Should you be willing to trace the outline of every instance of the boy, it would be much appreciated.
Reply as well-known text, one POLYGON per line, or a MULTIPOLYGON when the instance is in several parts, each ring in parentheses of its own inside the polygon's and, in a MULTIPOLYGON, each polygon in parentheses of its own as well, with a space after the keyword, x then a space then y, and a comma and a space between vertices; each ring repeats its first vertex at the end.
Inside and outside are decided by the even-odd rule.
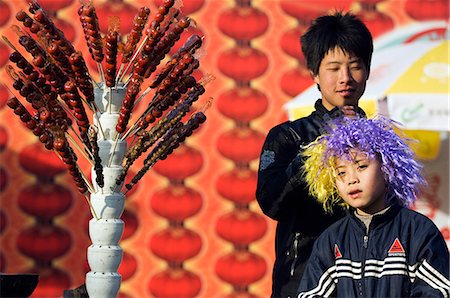
POLYGON ((325 135, 309 145, 303 153, 306 158, 304 166, 306 179, 310 191, 328 212, 333 205, 341 204, 349 209, 348 215, 331 226, 317 239, 300 285, 298 297, 450 297, 449 267, 449 251, 441 234, 432 221, 423 215, 406 208, 415 201, 419 188, 426 182, 420 173, 420 166, 413 158, 413 153, 404 140, 397 135, 388 120, 381 118, 372 120, 362 118, 341 120, 329 135, 325 135))
POLYGON ((302 160, 298 153, 301 145, 305 145, 313 141, 325 131, 326 124, 329 120, 346 115, 365 114, 362 110, 357 108, 359 99, 364 91, 369 74, 373 47, 372 37, 366 26, 352 14, 334 13, 336 14, 319 17, 301 38, 302 50, 312 77, 321 92, 321 98, 316 101, 315 110, 310 116, 280 124, 271 129, 267 136, 261 152, 256 195, 257 201, 265 214, 278 222, 276 231, 275 248, 276 257, 273 272, 272 297, 295 297, 301 277, 315 240, 325 228, 345 214, 336 211, 333 215, 326 214, 315 200, 309 196, 300 172, 302 160))

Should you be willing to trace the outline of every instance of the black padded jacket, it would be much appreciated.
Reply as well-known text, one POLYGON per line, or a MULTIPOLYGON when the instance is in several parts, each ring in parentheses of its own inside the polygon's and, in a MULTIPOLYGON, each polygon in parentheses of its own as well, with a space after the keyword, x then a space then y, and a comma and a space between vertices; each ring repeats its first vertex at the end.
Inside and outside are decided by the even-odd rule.
MULTIPOLYGON (((341 210, 336 210, 333 216, 326 214, 322 208, 313 197, 309 196, 308 191, 302 178, 301 168, 303 161, 299 154, 301 146, 308 144, 325 132, 326 126, 331 120, 342 116, 342 112, 338 108, 328 111, 318 99, 315 104, 315 111, 309 116, 293 121, 287 121, 272 128, 265 139, 260 158, 256 196, 258 202, 263 212, 271 218, 277 221, 275 241, 275 261, 272 279, 272 297, 295 297, 304 270, 315 240, 327 227, 346 214, 341 210)), ((357 109, 360 115, 365 116, 363 110, 357 109)))

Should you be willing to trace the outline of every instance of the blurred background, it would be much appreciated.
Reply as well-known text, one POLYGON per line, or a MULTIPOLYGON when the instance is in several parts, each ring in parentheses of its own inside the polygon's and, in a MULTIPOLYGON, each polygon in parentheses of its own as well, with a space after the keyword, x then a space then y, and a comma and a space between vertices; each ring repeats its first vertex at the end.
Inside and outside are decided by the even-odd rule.
MULTIPOLYGON (((124 214, 125 229, 121 244, 124 254, 119 270, 122 276, 121 297, 269 297, 274 250, 273 245, 275 223, 262 214, 255 200, 255 193, 259 153, 266 134, 271 127, 281 122, 308 114, 317 96, 300 50, 299 37, 314 18, 335 9, 353 11, 367 24, 375 40, 375 51, 370 82, 360 105, 371 115, 386 114, 402 123, 407 134, 419 141, 413 147, 422 162, 429 185, 414 208, 431 218, 440 229, 446 240, 450 244, 449 201, 449 2, 444 0, 183 0, 182 12, 195 20, 197 26, 187 29, 186 36, 195 33, 205 36, 199 72, 217 77, 206 88, 205 98, 213 97, 213 105, 207 112, 208 121, 166 160, 159 162, 127 195, 124 214)), ((53 152, 47 150, 6 105, 6 100, 12 96, 4 85, 0 85, 0 273, 39 272, 40 281, 32 297, 61 297, 64 290, 82 285, 89 269, 86 259, 86 250, 90 243, 87 231, 91 215, 84 197, 79 194, 65 166, 53 152)), ((38 1, 77 49, 83 52, 91 75, 98 79, 97 67, 88 53, 77 11, 81 2, 76 0, 43 0, 38 1)), ((102 32, 106 32, 108 16, 119 15, 122 36, 126 37, 138 8, 145 6, 151 8, 151 18, 162 0, 93 0, 99 19, 102 32)), ((27 11, 27 2, 23 0, 0 0, 0 33, 12 40, 18 39, 10 26, 19 24, 14 15, 21 9, 27 11)), ((11 50, 4 42, 0 42, 0 67, 2 82, 10 86, 5 70, 11 50)), ((90 165, 80 160, 81 167, 88 173, 90 165)), ((137 172, 140 166, 136 165, 131 170, 137 172)))

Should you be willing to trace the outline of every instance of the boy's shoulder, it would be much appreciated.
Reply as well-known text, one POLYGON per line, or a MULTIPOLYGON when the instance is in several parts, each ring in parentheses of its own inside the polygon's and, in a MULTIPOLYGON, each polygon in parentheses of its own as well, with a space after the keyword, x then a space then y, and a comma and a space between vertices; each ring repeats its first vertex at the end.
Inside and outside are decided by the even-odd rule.
POLYGON ((340 231, 342 231, 346 229, 351 219, 351 215, 347 214, 329 226, 323 231, 319 237, 320 238, 329 238, 327 239, 333 238, 337 238, 340 233, 340 231))
POLYGON ((428 227, 432 226, 437 228, 433 221, 430 218, 423 214, 415 210, 406 207, 402 207, 399 212, 397 216, 400 216, 400 219, 405 222, 409 222, 415 225, 420 226, 428 227))

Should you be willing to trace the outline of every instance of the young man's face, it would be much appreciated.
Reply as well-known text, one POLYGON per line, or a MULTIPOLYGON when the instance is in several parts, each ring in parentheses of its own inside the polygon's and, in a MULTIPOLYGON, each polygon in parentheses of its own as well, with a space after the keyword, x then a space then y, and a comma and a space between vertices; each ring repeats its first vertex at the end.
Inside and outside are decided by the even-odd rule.
POLYGON ((330 50, 324 57, 320 64, 318 74, 313 76, 315 83, 319 85, 322 96, 322 103, 327 110, 332 110, 336 106, 341 107, 347 105, 358 106, 358 101, 364 92, 369 73, 366 67, 361 59, 354 56, 350 56, 338 48, 333 49, 335 50, 330 50))
POLYGON ((352 207, 357 209, 358 214, 364 215, 367 214, 373 214, 382 210, 386 207, 385 198, 385 182, 383 173, 381 170, 381 162, 377 159, 370 159, 366 154, 353 150, 350 151, 351 161, 344 158, 337 159, 336 164, 336 184, 339 195, 344 199, 344 201, 352 207))

